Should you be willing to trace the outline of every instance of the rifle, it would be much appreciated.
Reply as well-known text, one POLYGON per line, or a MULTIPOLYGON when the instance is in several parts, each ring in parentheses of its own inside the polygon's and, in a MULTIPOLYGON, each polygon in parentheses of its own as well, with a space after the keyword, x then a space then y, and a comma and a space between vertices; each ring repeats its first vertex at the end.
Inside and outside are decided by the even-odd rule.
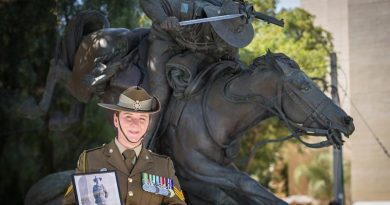
POLYGON ((281 27, 284 27, 284 20, 282 19, 280 20, 274 17, 270 16, 267 15, 260 12, 257 12, 253 11, 252 14, 253 14, 255 18, 260 19, 268 23, 269 25, 270 23, 281 27))
POLYGON ((270 24, 270 23, 281 27, 284 27, 284 20, 282 19, 280 20, 276 18, 265 14, 260 12, 256 12, 253 7, 253 5, 249 4, 246 2, 242 0, 235 0, 242 6, 241 8, 246 14, 247 17, 249 17, 253 16, 258 19, 262 20, 270 24))

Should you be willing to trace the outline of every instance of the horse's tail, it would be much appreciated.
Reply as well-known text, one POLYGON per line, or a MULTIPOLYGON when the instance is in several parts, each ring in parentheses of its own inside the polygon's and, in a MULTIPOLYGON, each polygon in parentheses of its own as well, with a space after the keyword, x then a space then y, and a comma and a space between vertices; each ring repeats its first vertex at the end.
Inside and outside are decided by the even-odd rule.
POLYGON ((56 57, 56 61, 61 60, 63 64, 71 70, 72 70, 73 63, 75 54, 83 37, 91 33, 104 28, 109 28, 110 26, 109 22, 106 16, 97 11, 89 10, 81 12, 71 19, 67 26, 66 26, 64 34, 59 43, 57 47, 56 57))

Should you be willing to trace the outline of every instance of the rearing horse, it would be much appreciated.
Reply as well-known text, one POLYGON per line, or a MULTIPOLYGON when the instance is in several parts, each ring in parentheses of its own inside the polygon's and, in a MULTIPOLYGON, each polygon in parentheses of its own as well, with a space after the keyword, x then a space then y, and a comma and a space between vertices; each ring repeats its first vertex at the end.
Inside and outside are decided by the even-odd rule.
POLYGON ((231 160, 238 154, 240 138, 244 132, 266 118, 276 115, 283 120, 292 133, 288 138, 296 138, 309 147, 322 147, 333 145, 337 147, 342 145, 341 132, 348 136, 354 131, 354 126, 351 118, 341 109, 332 102, 300 69, 296 63, 283 54, 273 54, 269 52, 267 55, 257 58, 249 69, 243 69, 231 62, 221 62, 204 71, 198 76, 211 76, 202 80, 207 84, 187 100, 183 101, 172 98, 168 107, 165 117, 164 133, 161 139, 163 152, 168 155, 174 160, 177 174, 191 204, 286 204, 250 178, 247 174, 236 169, 231 160), (303 134, 317 135, 328 137, 325 141, 315 144, 306 143, 299 137, 303 134))

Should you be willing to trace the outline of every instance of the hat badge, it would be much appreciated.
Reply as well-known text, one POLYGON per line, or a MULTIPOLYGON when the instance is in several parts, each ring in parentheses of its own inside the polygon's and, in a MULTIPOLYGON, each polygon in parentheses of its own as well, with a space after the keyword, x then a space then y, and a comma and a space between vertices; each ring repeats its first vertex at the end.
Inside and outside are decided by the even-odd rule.
POLYGON ((136 100, 133 104, 133 109, 135 110, 139 110, 141 107, 140 101, 138 100, 136 100))

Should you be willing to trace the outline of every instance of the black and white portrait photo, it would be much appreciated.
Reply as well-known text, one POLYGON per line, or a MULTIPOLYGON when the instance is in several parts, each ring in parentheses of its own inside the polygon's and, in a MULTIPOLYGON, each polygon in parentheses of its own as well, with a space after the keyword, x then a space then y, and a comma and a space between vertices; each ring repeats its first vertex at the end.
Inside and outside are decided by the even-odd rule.
POLYGON ((106 172, 102 172, 81 174, 77 174, 73 175, 73 184, 75 188, 76 194, 76 198, 79 205, 122 205, 119 194, 119 188, 117 182, 117 177, 115 171, 108 171, 106 172))

